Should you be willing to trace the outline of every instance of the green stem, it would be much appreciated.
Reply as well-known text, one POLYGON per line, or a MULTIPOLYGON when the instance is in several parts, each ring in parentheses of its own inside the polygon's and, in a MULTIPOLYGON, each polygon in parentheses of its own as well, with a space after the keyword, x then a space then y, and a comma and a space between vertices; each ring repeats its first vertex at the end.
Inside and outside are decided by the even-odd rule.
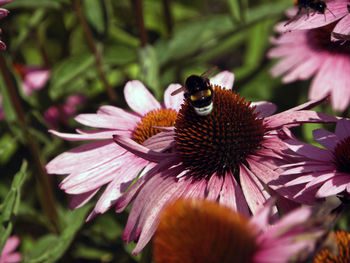
POLYGON ((0 54, 0 69, 4 79, 6 86, 7 91, 16 113, 21 124, 22 133, 24 134, 26 143, 32 158, 32 160, 36 169, 36 177, 40 187, 41 194, 39 194, 39 198, 41 205, 43 209, 50 221, 53 227, 55 232, 58 232, 58 220, 57 215, 54 195, 52 189, 49 178, 43 165, 41 161, 38 148, 36 143, 34 139, 31 135, 28 128, 28 124, 26 119, 13 82, 4 57, 3 54, 0 54))
POLYGON ((105 87, 109 98, 112 103, 116 104, 118 103, 118 99, 107 79, 107 78, 102 66, 102 56, 101 51, 96 48, 94 40, 92 34, 83 14, 79 0, 73 0, 73 2, 74 8, 80 23, 83 29, 87 42, 90 51, 95 57, 97 68, 101 79, 104 84, 105 87))

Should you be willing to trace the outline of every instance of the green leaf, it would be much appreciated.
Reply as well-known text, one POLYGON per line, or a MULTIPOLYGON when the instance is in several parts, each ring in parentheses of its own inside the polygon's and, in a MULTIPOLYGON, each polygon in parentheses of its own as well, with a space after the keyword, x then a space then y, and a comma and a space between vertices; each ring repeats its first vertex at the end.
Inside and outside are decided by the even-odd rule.
POLYGON ((84 0, 83 3, 83 7, 86 18, 94 33, 97 33, 98 37, 101 37, 106 34, 107 30, 107 15, 104 0, 98 0, 100 1, 92 0, 84 0))
POLYGON ((3 164, 8 162, 10 158, 11 158, 18 148, 18 142, 16 138, 12 136, 8 133, 5 133, 0 139, 0 163, 3 164))
POLYGON ((11 188, 4 201, 0 206, 0 251, 1 251, 7 239, 11 233, 13 226, 13 220, 14 216, 18 213, 18 209, 20 201, 21 192, 21 188, 26 178, 27 174, 27 161, 23 161, 20 170, 14 177, 12 183, 11 188))
POLYGON ((16 0, 6 5, 6 9, 25 8, 30 8, 34 9, 41 8, 47 8, 60 9, 62 0, 42 0, 38 1, 26 0, 16 0))
POLYGON ((50 234, 46 236, 41 239, 33 246, 35 248, 29 252, 29 257, 23 262, 36 263, 48 263, 55 262, 62 257, 73 241, 76 234, 85 222, 86 217, 90 210, 93 205, 85 205, 84 207, 77 209, 73 211, 65 211, 61 219, 64 223, 63 230, 60 236, 50 234))
POLYGON ((242 16, 241 11, 240 4, 239 0, 228 0, 227 2, 228 4, 230 13, 234 21, 239 22, 242 20, 241 17, 242 16))
POLYGON ((0 74, 0 93, 2 97, 2 108, 4 112, 5 115, 5 119, 9 122, 14 121, 17 119, 17 115, 10 99, 10 96, 7 90, 7 85, 6 85, 2 76, 2 74, 0 74))
POLYGON ((103 60, 106 64, 114 66, 114 65, 118 66, 137 61, 137 51, 136 49, 126 45, 122 45, 115 44, 111 45, 106 45, 103 51, 103 60))
POLYGON ((153 91, 156 97, 156 98, 160 99, 163 92, 160 87, 159 78, 159 71, 158 58, 156 53, 153 47, 149 45, 146 46, 141 49, 139 54, 140 56, 141 72, 141 78, 147 86, 148 87, 153 91))
POLYGON ((93 55, 89 53, 85 54, 81 54, 70 57, 62 61, 53 68, 50 86, 49 94, 52 99, 56 99, 60 96, 65 93, 66 86, 69 85, 69 82, 78 78, 86 72, 88 68, 94 65, 95 59, 93 55))

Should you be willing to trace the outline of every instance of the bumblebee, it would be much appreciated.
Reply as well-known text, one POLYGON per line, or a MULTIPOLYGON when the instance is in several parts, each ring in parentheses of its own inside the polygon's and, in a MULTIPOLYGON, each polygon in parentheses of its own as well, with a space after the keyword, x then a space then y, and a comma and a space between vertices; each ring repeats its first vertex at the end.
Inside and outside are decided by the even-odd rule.
POLYGON ((327 8, 327 6, 325 2, 321 0, 294 0, 294 4, 299 7, 298 15, 300 13, 302 9, 306 9, 308 13, 310 9, 321 14, 324 14, 327 8))
MULTIPOLYGON (((303 10, 306 10, 307 14, 308 17, 309 15, 310 10, 314 10, 313 11, 321 14, 325 14, 326 9, 327 11, 327 6, 325 2, 321 0, 294 0, 294 5, 298 7, 298 10, 297 14, 286 23, 285 26, 292 22, 293 21, 298 17, 299 17, 303 10)), ((330 10, 329 11, 334 15, 330 10)))
POLYGON ((213 108, 213 101, 212 103, 213 95, 213 90, 210 84, 208 77, 210 75, 217 69, 214 67, 199 76, 197 75, 191 75, 186 79, 184 87, 179 88, 179 89, 174 91, 171 95, 175 95, 184 90, 184 97, 192 106, 197 115, 204 116, 208 115, 212 112, 213 108))

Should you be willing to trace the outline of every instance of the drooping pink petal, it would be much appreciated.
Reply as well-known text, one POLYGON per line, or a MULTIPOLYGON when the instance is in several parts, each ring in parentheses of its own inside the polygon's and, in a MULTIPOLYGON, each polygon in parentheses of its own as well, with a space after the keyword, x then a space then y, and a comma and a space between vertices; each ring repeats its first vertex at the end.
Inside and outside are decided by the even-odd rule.
POLYGON ((248 206, 241 188, 240 187, 236 181, 231 171, 229 171, 225 174, 224 181, 220 195, 219 203, 232 209, 246 216, 250 215, 248 206))
POLYGON ((95 132, 93 131, 88 132, 84 133, 75 134, 67 133, 63 133, 53 130, 49 130, 48 132, 60 138, 70 141, 83 141, 90 140, 107 139, 111 139, 112 137, 116 132, 117 131, 105 130, 103 131, 99 130, 95 132))
POLYGON ((139 158, 137 161, 131 164, 133 165, 127 164, 117 171, 116 172, 113 181, 110 183, 108 185, 104 192, 98 201, 94 209, 94 214, 101 214, 105 213, 108 209, 116 203, 117 199, 121 197, 121 196, 128 188, 135 179, 138 174, 142 168, 146 166, 148 162, 139 158))
POLYGON ((181 88, 181 85, 179 84, 170 84, 164 93, 164 104, 166 108, 173 109, 177 111, 179 111, 180 107, 184 100, 184 92, 182 91, 179 93, 175 95, 171 95, 171 93, 180 88, 181 88))
POLYGON ((333 155, 332 153, 328 151, 309 144, 301 142, 292 139, 288 139, 284 141, 287 146, 292 150, 297 153, 306 157, 310 156, 313 160, 315 160, 329 162, 333 160, 333 155))
POLYGON ((152 150, 160 152, 171 148, 174 144, 174 140, 175 130, 167 132, 162 132, 155 135, 149 138, 141 144, 144 146, 152 150))
POLYGON ((256 177, 245 165, 241 164, 240 167, 240 181, 242 189, 248 205, 253 214, 254 214, 265 204, 266 200, 270 198, 270 195, 262 184, 256 177))
POLYGON ((125 149, 121 148, 111 140, 107 140, 105 141, 100 141, 87 144, 79 146, 61 154, 52 160, 46 165, 46 169, 48 173, 61 174, 67 174, 75 172, 84 171, 92 166, 95 166, 105 162, 122 154, 125 153, 125 149))
POLYGON ((336 24, 336 25, 333 30, 334 34, 335 33, 346 35, 350 35, 350 16, 349 14, 345 16, 336 24))
POLYGON ((277 109, 277 107, 274 103, 263 101, 259 101, 261 102, 253 102, 252 101, 251 106, 256 106, 256 108, 254 112, 258 112, 260 118, 269 116, 273 114, 277 109))
POLYGON ((337 176, 333 178, 330 179, 322 185, 319 189, 316 194, 316 197, 321 198, 334 195, 339 193, 346 189, 346 187, 349 182, 349 176, 347 175, 345 176, 337 176))
POLYGON ((141 82, 137 80, 132 80, 134 81, 130 81, 125 85, 124 92, 124 96, 127 103, 130 108, 135 112, 141 115, 142 116, 153 110, 161 108, 160 104, 155 98, 141 82))
POLYGON ((347 119, 343 119, 338 121, 336 126, 335 133, 339 139, 341 141, 345 139, 350 136, 350 121, 347 119))
POLYGON ((97 128, 103 128, 119 130, 133 130, 137 124, 133 121, 135 120, 130 120, 126 118, 119 116, 99 114, 81 114, 77 116, 76 115, 75 120, 78 122, 84 125, 97 128))
POLYGON ((322 145, 327 149, 332 152, 334 152, 333 151, 338 143, 340 142, 335 134, 323 129, 317 129, 312 131, 313 135, 313 136, 316 140, 316 141, 322 145))
POLYGON ((76 195, 72 195, 71 198, 69 205, 71 210, 76 209, 81 207, 84 205, 98 192, 99 188, 96 189, 85 193, 84 193, 76 195))
POLYGON ((234 81, 234 75, 232 72, 226 71, 222 71, 210 79, 210 83, 213 85, 217 85, 222 87, 223 88, 230 90, 232 89, 234 81))
POLYGON ((170 157, 170 158, 174 156, 174 153, 162 153, 150 150, 150 149, 145 147, 126 137, 117 135, 114 135, 113 138, 116 143, 120 145, 127 150, 149 161, 154 162, 158 162, 165 158, 170 157))
POLYGON ((221 192, 222 187, 223 183, 224 180, 222 176, 218 176, 214 173, 209 180, 207 184, 206 195, 206 199, 213 201, 218 201, 220 192, 221 192))

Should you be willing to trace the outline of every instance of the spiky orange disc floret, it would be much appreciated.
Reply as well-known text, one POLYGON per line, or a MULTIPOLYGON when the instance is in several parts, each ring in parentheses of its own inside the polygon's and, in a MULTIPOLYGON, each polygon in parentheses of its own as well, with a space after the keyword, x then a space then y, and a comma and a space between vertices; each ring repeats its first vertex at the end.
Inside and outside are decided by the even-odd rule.
POLYGON ((203 200, 188 200, 180 199, 166 208, 163 212, 160 218, 160 223, 156 232, 153 243, 154 259, 156 263, 170 263, 215 262, 226 263, 224 262, 248 263, 252 257, 257 248, 255 240, 254 231, 248 224, 248 219, 228 208, 221 206, 216 203, 203 200))
POLYGON ((142 144, 144 141, 162 131, 152 127, 169 127, 174 126, 177 116, 177 112, 172 109, 165 109, 163 108, 161 109, 154 110, 146 114, 138 124, 134 130, 132 135, 132 139, 138 143, 142 144))
POLYGON ((239 163, 244 162, 247 155, 251 154, 254 150, 259 148, 264 135, 263 119, 258 117, 258 113, 254 113, 255 107, 250 106, 251 102, 246 102, 244 98, 230 90, 222 89, 218 86, 214 87, 213 110, 208 116, 200 116, 196 114, 192 106, 187 102, 185 102, 179 112, 175 125, 175 138, 177 150, 181 155, 182 162, 190 170, 192 175, 203 177, 211 176, 215 172, 223 174, 230 169, 234 175, 239 163))
POLYGON ((350 137, 347 137, 337 145, 334 151, 334 154, 336 165, 339 171, 347 173, 350 173, 350 137))
POLYGON ((333 234, 337 244, 337 250, 339 251, 331 251, 327 248, 324 249, 319 252, 316 256, 314 260, 314 263, 349 263, 350 261, 350 233, 342 230, 341 231, 337 231, 333 234))

